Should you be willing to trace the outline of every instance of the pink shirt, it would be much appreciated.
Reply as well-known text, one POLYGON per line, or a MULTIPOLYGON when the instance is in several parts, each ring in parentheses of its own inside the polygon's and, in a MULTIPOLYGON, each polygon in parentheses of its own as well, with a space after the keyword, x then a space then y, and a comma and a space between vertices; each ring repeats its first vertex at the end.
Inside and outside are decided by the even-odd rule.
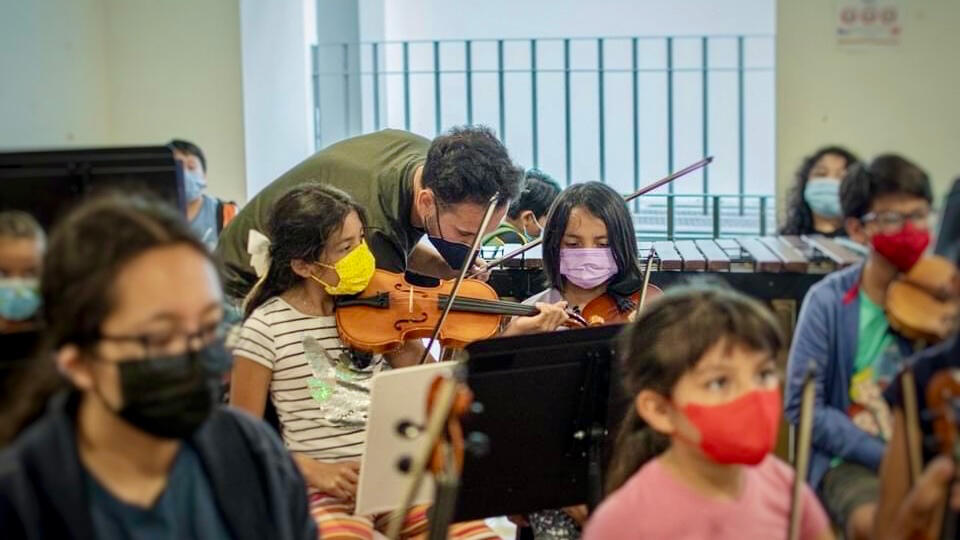
MULTIPOLYGON (((774 539, 786 539, 792 486, 793 469, 769 454, 759 465, 745 468, 743 491, 737 501, 714 499, 695 491, 679 480, 656 459, 646 464, 600 506, 587 525, 584 540, 648 539, 709 539, 713 540, 774 539)), ((828 518, 808 485, 803 490, 803 514, 800 538, 811 540, 820 537, 829 526, 828 518)))

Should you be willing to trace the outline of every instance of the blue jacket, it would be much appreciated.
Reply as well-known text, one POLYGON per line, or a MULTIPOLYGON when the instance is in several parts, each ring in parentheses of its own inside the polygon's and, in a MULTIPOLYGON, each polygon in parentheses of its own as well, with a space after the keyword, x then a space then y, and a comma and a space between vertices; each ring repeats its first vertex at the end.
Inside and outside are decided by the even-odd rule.
MULTIPOLYGON (((860 302, 855 286, 859 283, 863 265, 858 264, 829 275, 811 288, 805 297, 793 338, 788 361, 784 412, 789 422, 796 424, 799 420, 803 381, 811 361, 815 363, 816 396, 812 435, 812 453, 808 480, 816 488, 835 456, 877 470, 885 451, 885 443, 854 425, 847 414, 850 403, 849 388, 854 369, 858 341, 860 302)), ((909 347, 902 339, 901 347, 909 347)))

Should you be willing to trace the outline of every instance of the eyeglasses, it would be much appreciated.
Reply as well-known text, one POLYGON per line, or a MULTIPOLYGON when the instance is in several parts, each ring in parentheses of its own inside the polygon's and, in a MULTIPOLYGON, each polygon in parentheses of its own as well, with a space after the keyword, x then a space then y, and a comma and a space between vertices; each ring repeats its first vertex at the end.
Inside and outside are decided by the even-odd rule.
POLYGON ((865 215, 860 219, 864 223, 875 223, 884 232, 896 232, 903 228, 906 223, 909 222, 918 227, 929 227, 931 218, 931 213, 925 210, 921 210, 905 214, 893 211, 881 212, 872 212, 865 215))
POLYGON ((131 335, 107 335, 102 333, 99 337, 100 341, 126 343, 137 343, 143 348, 143 356, 146 358, 174 353, 180 353, 185 351, 196 352, 212 342, 225 340, 231 326, 223 321, 218 322, 204 326, 196 332, 188 334, 171 332, 131 335))

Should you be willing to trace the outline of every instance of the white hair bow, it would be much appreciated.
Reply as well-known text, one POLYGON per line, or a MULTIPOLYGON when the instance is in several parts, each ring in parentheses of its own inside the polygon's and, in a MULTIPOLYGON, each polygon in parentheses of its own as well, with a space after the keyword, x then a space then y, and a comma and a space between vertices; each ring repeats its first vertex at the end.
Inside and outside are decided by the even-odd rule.
POLYGON ((257 230, 251 229, 248 234, 248 242, 247 249, 250 256, 250 264, 254 269, 258 278, 266 275, 269 270, 271 261, 270 254, 270 248, 271 244, 270 239, 257 230))

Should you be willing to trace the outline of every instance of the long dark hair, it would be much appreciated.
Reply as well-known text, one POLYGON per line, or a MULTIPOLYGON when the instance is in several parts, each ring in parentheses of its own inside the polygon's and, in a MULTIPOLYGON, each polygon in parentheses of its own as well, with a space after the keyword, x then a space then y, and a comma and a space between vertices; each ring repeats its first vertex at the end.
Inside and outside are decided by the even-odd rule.
POLYGON ((543 266, 547 285, 560 289, 563 283, 563 279, 560 273, 560 250, 571 212, 576 207, 582 207, 604 222, 607 230, 608 241, 619 270, 611 280, 608 289, 625 280, 640 277, 640 271, 638 265, 636 236, 632 218, 623 197, 610 187, 600 182, 588 182, 573 185, 561 192, 554 202, 548 214, 543 233, 543 266))
POLYGON ((780 234, 789 235, 795 235, 810 234, 814 232, 813 212, 804 198, 804 193, 811 171, 819 160, 826 155, 838 155, 844 159, 848 169, 859 163, 859 158, 844 147, 837 146, 825 146, 809 156, 805 157, 795 174, 793 186, 787 197, 786 219, 784 225, 780 230, 780 234))
POLYGON ((244 310, 245 318, 250 316, 254 310, 270 299, 285 292, 303 280, 290 266, 293 260, 317 261, 321 258, 331 235, 341 228, 350 212, 356 212, 365 228, 367 223, 364 209, 342 190, 329 185, 315 183, 300 186, 288 192, 275 202, 269 217, 265 234, 270 240, 270 266, 266 275, 260 279, 248 295, 244 310))
MULTIPOLYGON (((780 354, 785 342, 779 325, 769 310, 757 301, 728 288, 714 285, 697 284, 674 288, 652 302, 619 337, 620 365, 623 386, 627 395, 635 396, 642 390, 648 389, 668 398, 681 376, 695 366, 706 351, 720 340, 726 338, 755 350, 769 351, 773 355, 780 354)), ((614 453, 607 474, 607 493, 614 491, 624 484, 639 468, 666 450, 670 443, 669 438, 648 426, 631 406, 627 411, 618 436, 614 453)))

